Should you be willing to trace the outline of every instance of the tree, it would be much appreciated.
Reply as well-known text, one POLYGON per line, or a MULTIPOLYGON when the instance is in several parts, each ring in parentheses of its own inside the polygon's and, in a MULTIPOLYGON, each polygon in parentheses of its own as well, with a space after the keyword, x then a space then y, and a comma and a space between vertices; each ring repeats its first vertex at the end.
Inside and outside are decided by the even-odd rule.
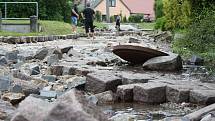
MULTIPOLYGON (((48 20, 52 20, 69 21, 71 13, 71 3, 73 3, 73 0, 28 0, 28 2, 38 2, 39 6, 39 19, 48 20)), ((36 11, 36 6, 32 4, 8 4, 8 17, 20 17, 18 18, 25 17, 23 18, 29 17, 33 15, 35 15, 36 11)), ((2 12, 4 13, 4 6, 2 3, 0 6, 2 12)), ((16 0, 16 2, 23 2, 27 0, 25 0, 16 0)), ((15 0, 7 0, 7 2, 12 2, 15 0)), ((0 2, 4 2, 4 0, 0 0, 0 2)))

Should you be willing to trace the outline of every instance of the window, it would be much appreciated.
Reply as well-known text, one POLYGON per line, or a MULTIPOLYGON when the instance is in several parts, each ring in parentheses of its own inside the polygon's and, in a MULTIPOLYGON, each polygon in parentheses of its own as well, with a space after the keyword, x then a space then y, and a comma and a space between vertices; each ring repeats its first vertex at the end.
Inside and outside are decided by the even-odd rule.
POLYGON ((109 0, 109 6, 111 7, 115 7, 116 5, 116 0, 109 0))

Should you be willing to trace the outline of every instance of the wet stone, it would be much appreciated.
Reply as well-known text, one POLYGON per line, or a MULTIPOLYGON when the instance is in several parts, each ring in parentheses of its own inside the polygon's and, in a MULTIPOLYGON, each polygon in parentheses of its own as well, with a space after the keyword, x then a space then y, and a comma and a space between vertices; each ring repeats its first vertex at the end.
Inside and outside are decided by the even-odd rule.
POLYGON ((167 101, 168 101, 176 103, 189 102, 189 97, 190 89, 185 87, 184 85, 167 85, 166 91, 166 95, 167 101))
POLYGON ((167 118, 166 118, 160 121, 190 121, 188 118, 184 117, 169 117, 167 118))
POLYGON ((61 49, 62 54, 63 53, 68 53, 69 50, 73 48, 73 46, 68 46, 61 49))
POLYGON ((48 36, 48 41, 53 41, 53 39, 54 41, 53 36, 48 36))
POLYGON ((36 75, 40 74, 40 69, 39 65, 36 64, 32 64, 30 65, 31 75, 36 75))
POLYGON ((51 107, 49 103, 43 100, 32 96, 28 96, 27 98, 20 103, 18 109, 17 108, 16 112, 11 121, 43 121, 45 116, 46 116, 51 107))
POLYGON ((64 92, 67 86, 59 83, 55 83, 52 88, 52 90, 59 92, 64 92))
POLYGON ((69 66, 65 66, 63 67, 63 71, 62 75, 75 75, 76 74, 75 70, 76 72, 76 68, 74 67, 69 66))
POLYGON ((10 103, 6 101, 0 100, 0 120, 10 120, 12 117, 15 111, 15 107, 12 106, 11 103, 10 103))
POLYGON ((40 96, 41 96, 48 99, 55 98, 57 98, 57 93, 54 91, 48 91, 40 90, 40 96))
POLYGON ((38 36, 37 39, 38 42, 44 42, 44 37, 42 36, 38 36))
POLYGON ((166 85, 161 83, 147 83, 143 84, 135 85, 133 92, 134 94, 134 101, 148 103, 153 103, 151 104, 158 103, 164 103, 166 100, 166 85))
POLYGON ((22 86, 18 85, 13 85, 10 89, 11 92, 16 93, 21 93, 22 91, 22 86))
POLYGON ((200 65, 200 66, 204 64, 204 59, 196 55, 193 55, 191 59, 190 60, 190 64, 195 65, 200 65))
POLYGON ((135 73, 129 72, 131 73, 122 73, 121 78, 122 76, 122 84, 126 84, 139 83, 147 83, 149 79, 150 80, 154 80, 153 79, 150 75, 146 74, 135 73))
POLYGON ((48 66, 51 66, 53 64, 57 64, 59 61, 58 55, 54 54, 47 57, 47 62, 48 66))
POLYGON ((54 49, 53 53, 50 53, 56 55, 57 55, 58 59, 62 59, 63 54, 60 49, 54 49))
POLYGON ((4 94, 3 94, 1 98, 6 101, 10 102, 11 104, 15 105, 22 101, 25 97, 25 95, 21 93, 6 93, 4 94))
POLYGON ((63 71, 63 66, 59 65, 54 65, 52 66, 51 67, 51 74, 54 75, 58 76, 62 75, 63 71))
POLYGON ((130 37, 128 43, 141 43, 141 40, 138 39, 133 37, 130 37))
POLYGON ((58 78, 54 75, 42 75, 42 79, 47 80, 49 82, 55 82, 57 79, 58 78))
POLYGON ((100 93, 105 91, 112 90, 114 92, 116 92, 117 86, 122 84, 122 82, 121 78, 118 78, 120 77, 114 75, 114 73, 108 72, 100 72, 96 73, 97 72, 93 73, 89 73, 87 76, 86 83, 86 87, 85 85, 86 90, 94 93, 100 93))
POLYGON ((204 104, 208 105, 211 104, 215 103, 215 90, 192 90, 190 93, 190 101, 191 103, 204 104))
POLYGON ((107 104, 114 103, 116 100, 114 93, 111 91, 107 91, 105 92, 100 93, 96 94, 95 95, 95 96, 98 100, 98 104, 107 104))
POLYGON ((80 89, 78 88, 83 89, 85 87, 86 81, 86 77, 72 77, 74 78, 67 79, 66 82, 69 89, 76 88, 77 88, 80 89))
POLYGON ((83 68, 78 68, 75 70, 75 74, 85 76, 89 73, 92 72, 92 69, 90 69, 85 67, 83 68))
POLYGON ((210 112, 210 113, 204 116, 201 120, 202 121, 214 121, 215 119, 215 115, 214 114, 210 112))
POLYGON ((71 120, 78 121, 107 121, 107 119, 100 109, 94 105, 89 104, 89 103, 84 96, 83 93, 80 92, 76 90, 72 89, 61 96, 57 99, 58 104, 55 107, 49 114, 49 115, 47 119, 49 119, 61 120, 62 117, 65 121, 71 120), (77 116, 77 115, 81 115, 82 116, 77 116))
MULTIPOLYGON (((21 88, 23 93, 27 96, 31 94, 39 94, 39 87, 31 82, 27 81, 18 81, 20 82, 15 82, 14 86, 22 87, 21 88)), ((15 90, 15 92, 17 91, 19 90, 15 90)))
POLYGON ((2 49, 0 49, 0 58, 2 56, 6 56, 4 55, 8 52, 6 50, 2 49))
POLYGON ((0 65, 3 66, 7 65, 8 63, 7 59, 3 56, 4 57, 0 57, 0 65))
POLYGON ((13 62, 17 62, 18 56, 19 51, 10 51, 12 52, 7 52, 5 56, 6 57, 8 61, 13 62))
POLYGON ((30 60, 34 58, 34 52, 32 51, 22 51, 22 52, 18 54, 18 59, 23 61, 30 60))
POLYGON ((133 100, 133 90, 135 85, 139 85, 137 84, 129 84, 127 85, 121 85, 117 87, 117 93, 116 93, 119 100, 123 102, 132 102, 133 100))
POLYGON ((44 47, 40 49, 36 52, 36 53, 34 57, 36 59, 43 60, 47 55, 49 50, 47 50, 49 49, 44 47))
POLYGON ((177 54, 175 54, 171 53, 171 54, 168 55, 170 56, 161 56, 150 59, 143 64, 143 68, 151 70, 167 71, 177 71, 181 69, 182 69, 182 61, 181 57, 177 54))
POLYGON ((66 38, 69 39, 75 39, 75 35, 73 34, 69 34, 71 35, 66 35, 66 38))
POLYGON ((2 76, 1 78, 0 76, 0 91, 4 91, 8 90, 11 82, 11 79, 10 78, 6 76, 2 76))
POLYGON ((215 104, 214 104, 207 106, 196 111, 191 113, 184 116, 186 118, 190 120, 188 121, 199 121, 203 118, 202 117, 211 112, 215 110, 215 104))

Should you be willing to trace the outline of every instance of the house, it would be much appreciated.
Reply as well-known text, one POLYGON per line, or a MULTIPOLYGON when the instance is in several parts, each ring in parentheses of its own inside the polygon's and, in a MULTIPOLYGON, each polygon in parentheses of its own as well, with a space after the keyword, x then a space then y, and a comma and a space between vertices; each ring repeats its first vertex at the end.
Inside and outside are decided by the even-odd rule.
MULTIPOLYGON (((120 14, 124 17, 125 16, 127 18, 132 15, 135 14, 144 14, 145 19, 146 17, 150 19, 151 20, 155 20, 154 3, 156 1, 152 0, 109 0, 109 10, 110 16, 115 16, 120 14)), ((91 0, 93 3, 93 7, 95 11, 100 11, 102 15, 102 18, 105 18, 106 14, 106 0, 91 0)))

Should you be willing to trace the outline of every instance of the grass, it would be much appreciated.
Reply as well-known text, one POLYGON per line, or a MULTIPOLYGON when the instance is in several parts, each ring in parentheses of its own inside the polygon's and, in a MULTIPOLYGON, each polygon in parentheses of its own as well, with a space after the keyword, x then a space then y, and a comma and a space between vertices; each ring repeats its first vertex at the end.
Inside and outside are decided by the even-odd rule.
POLYGON ((35 36, 39 34, 37 33, 22 33, 10 32, 0 31, 0 36, 35 36))
POLYGON ((71 25, 68 23, 61 22, 57 21, 41 21, 39 22, 42 27, 42 32, 37 34, 46 35, 60 35, 69 34, 73 33, 71 31, 71 25))
MULTIPOLYGON (((30 36, 47 35, 61 35, 72 34, 71 27, 72 26, 68 23, 57 21, 52 21, 40 20, 39 23, 40 24, 42 28, 42 32, 34 33, 22 33, 10 32, 0 31, 0 36, 30 36)), ((28 24, 30 23, 29 20, 3 20, 3 23, 11 23, 24 24, 28 24)), ((77 31, 79 32, 83 32, 83 28, 79 27, 78 27, 77 31)))
POLYGON ((22 24, 30 24, 30 20, 3 20, 2 23, 8 23, 11 24, 9 23, 22 24))
POLYGON ((172 42, 172 46, 173 52, 180 54, 182 57, 182 58, 186 60, 191 58, 192 55, 198 55, 203 58, 204 58, 205 63, 206 67, 214 72, 215 72, 215 46, 210 46, 209 48, 209 45, 207 51, 203 52, 199 52, 195 51, 194 50, 189 48, 190 47, 186 46, 190 44, 185 44, 188 42, 184 39, 177 39, 179 40, 175 40, 172 42))
POLYGON ((94 22, 94 24, 96 27, 97 28, 103 29, 108 27, 105 23, 101 22, 94 22))
MULTIPOLYGON (((3 36, 29 36, 46 35, 61 35, 72 34, 71 27, 72 26, 68 23, 58 21, 54 21, 40 20, 39 23, 40 24, 42 28, 42 32, 36 33, 24 33, 8 32, 0 31, 0 35, 3 36)), ((31 22, 28 20, 3 20, 3 23, 9 23, 24 24, 28 24, 31 22)), ((100 29, 107 28, 107 25, 105 23, 99 22, 94 22, 94 25, 98 28, 102 28, 100 29)), ((84 31, 85 30, 81 27, 78 27, 77 30, 78 33, 83 33, 84 31)))
POLYGON ((155 23, 155 22, 148 23, 144 22, 142 23, 138 23, 138 26, 142 29, 154 29, 155 23))

